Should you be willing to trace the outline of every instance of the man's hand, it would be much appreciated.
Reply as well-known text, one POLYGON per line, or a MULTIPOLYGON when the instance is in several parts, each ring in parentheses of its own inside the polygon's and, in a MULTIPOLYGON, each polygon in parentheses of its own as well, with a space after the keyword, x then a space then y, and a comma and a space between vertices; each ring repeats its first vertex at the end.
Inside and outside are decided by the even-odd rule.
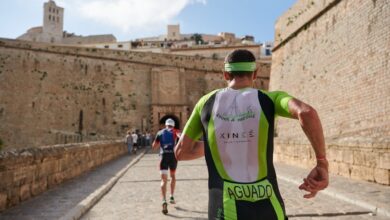
POLYGON ((308 192, 310 193, 303 196, 308 199, 316 196, 317 192, 324 189, 328 186, 329 182, 329 178, 327 165, 327 161, 325 165, 323 161, 322 163, 313 168, 307 177, 303 179, 303 182, 299 187, 300 190, 304 190, 308 192))

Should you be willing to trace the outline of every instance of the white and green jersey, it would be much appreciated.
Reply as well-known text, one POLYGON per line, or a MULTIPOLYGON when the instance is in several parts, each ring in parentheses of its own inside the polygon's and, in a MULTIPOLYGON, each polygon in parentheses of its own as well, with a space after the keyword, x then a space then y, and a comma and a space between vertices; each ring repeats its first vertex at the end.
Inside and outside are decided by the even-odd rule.
POLYGON ((288 108, 288 102, 292 97, 284 92, 265 92, 250 88, 238 90, 226 88, 211 92, 200 99, 196 105, 184 129, 183 133, 193 140, 197 140, 203 136, 205 143, 205 155, 209 173, 209 188, 210 192, 209 211, 209 219, 285 219, 284 206, 277 185, 276 177, 272 159, 273 155, 273 141, 274 119, 277 115, 285 117, 291 117, 288 108))

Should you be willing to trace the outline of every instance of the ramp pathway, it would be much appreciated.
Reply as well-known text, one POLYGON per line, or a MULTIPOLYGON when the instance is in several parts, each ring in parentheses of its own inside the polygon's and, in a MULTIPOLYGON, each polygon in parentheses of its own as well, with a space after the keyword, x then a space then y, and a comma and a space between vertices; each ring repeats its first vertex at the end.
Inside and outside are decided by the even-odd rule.
MULTIPOLYGON (((0 220, 21 219, 81 219, 85 220, 104 219, 160 219, 207 219, 207 205, 208 201, 207 182, 208 176, 204 158, 192 161, 180 162, 177 172, 177 187, 175 195, 176 204, 168 206, 169 211, 168 215, 161 214, 160 181, 158 167, 159 158, 157 154, 150 152, 142 151, 139 155, 125 156, 120 158, 88 173, 6 211, 0 214, 0 220)), ((319 194, 313 200, 302 199, 303 193, 297 189, 298 185, 303 177, 307 174, 308 170, 294 167, 283 164, 277 164, 276 168, 278 173, 280 189, 285 201, 287 213, 290 219, 336 219, 347 220, 372 219, 379 220, 390 219, 390 187, 359 181, 355 181, 337 176, 331 176, 331 184, 328 189, 319 194)))

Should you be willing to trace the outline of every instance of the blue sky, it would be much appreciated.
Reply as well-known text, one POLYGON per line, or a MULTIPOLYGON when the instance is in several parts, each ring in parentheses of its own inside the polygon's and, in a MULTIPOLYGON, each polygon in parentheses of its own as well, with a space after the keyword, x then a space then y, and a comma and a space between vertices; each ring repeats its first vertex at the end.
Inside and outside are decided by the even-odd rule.
MULTIPOLYGON (((278 0, 274 1, 256 0, 139 0, 55 0, 58 6, 65 7, 64 30, 81 35, 108 34, 114 34, 118 41, 128 41, 136 38, 154 36, 166 34, 166 24, 180 24, 181 33, 193 33, 216 34, 220 32, 234 32, 236 36, 253 35, 258 43, 274 39, 274 24, 277 18, 292 6, 297 0, 278 0)), ((47 0, 3 0, 0 4, 0 37, 7 38, 15 38, 23 34, 29 28, 42 25, 43 5, 47 0)))

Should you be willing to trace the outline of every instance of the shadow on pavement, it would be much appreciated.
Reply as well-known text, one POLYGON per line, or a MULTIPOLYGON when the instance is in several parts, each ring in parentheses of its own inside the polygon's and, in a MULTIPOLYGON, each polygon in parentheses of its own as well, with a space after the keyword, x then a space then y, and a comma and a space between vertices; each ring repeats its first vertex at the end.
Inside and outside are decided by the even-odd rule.
POLYGON ((189 212, 194 213, 204 214, 208 214, 208 212, 202 211, 194 211, 186 209, 176 206, 174 208, 179 211, 189 212))
POLYGON ((287 215, 289 218, 304 217, 328 217, 345 216, 359 215, 363 215, 374 214, 371 212, 364 211, 362 212, 348 212, 330 213, 307 213, 303 214, 287 215))

